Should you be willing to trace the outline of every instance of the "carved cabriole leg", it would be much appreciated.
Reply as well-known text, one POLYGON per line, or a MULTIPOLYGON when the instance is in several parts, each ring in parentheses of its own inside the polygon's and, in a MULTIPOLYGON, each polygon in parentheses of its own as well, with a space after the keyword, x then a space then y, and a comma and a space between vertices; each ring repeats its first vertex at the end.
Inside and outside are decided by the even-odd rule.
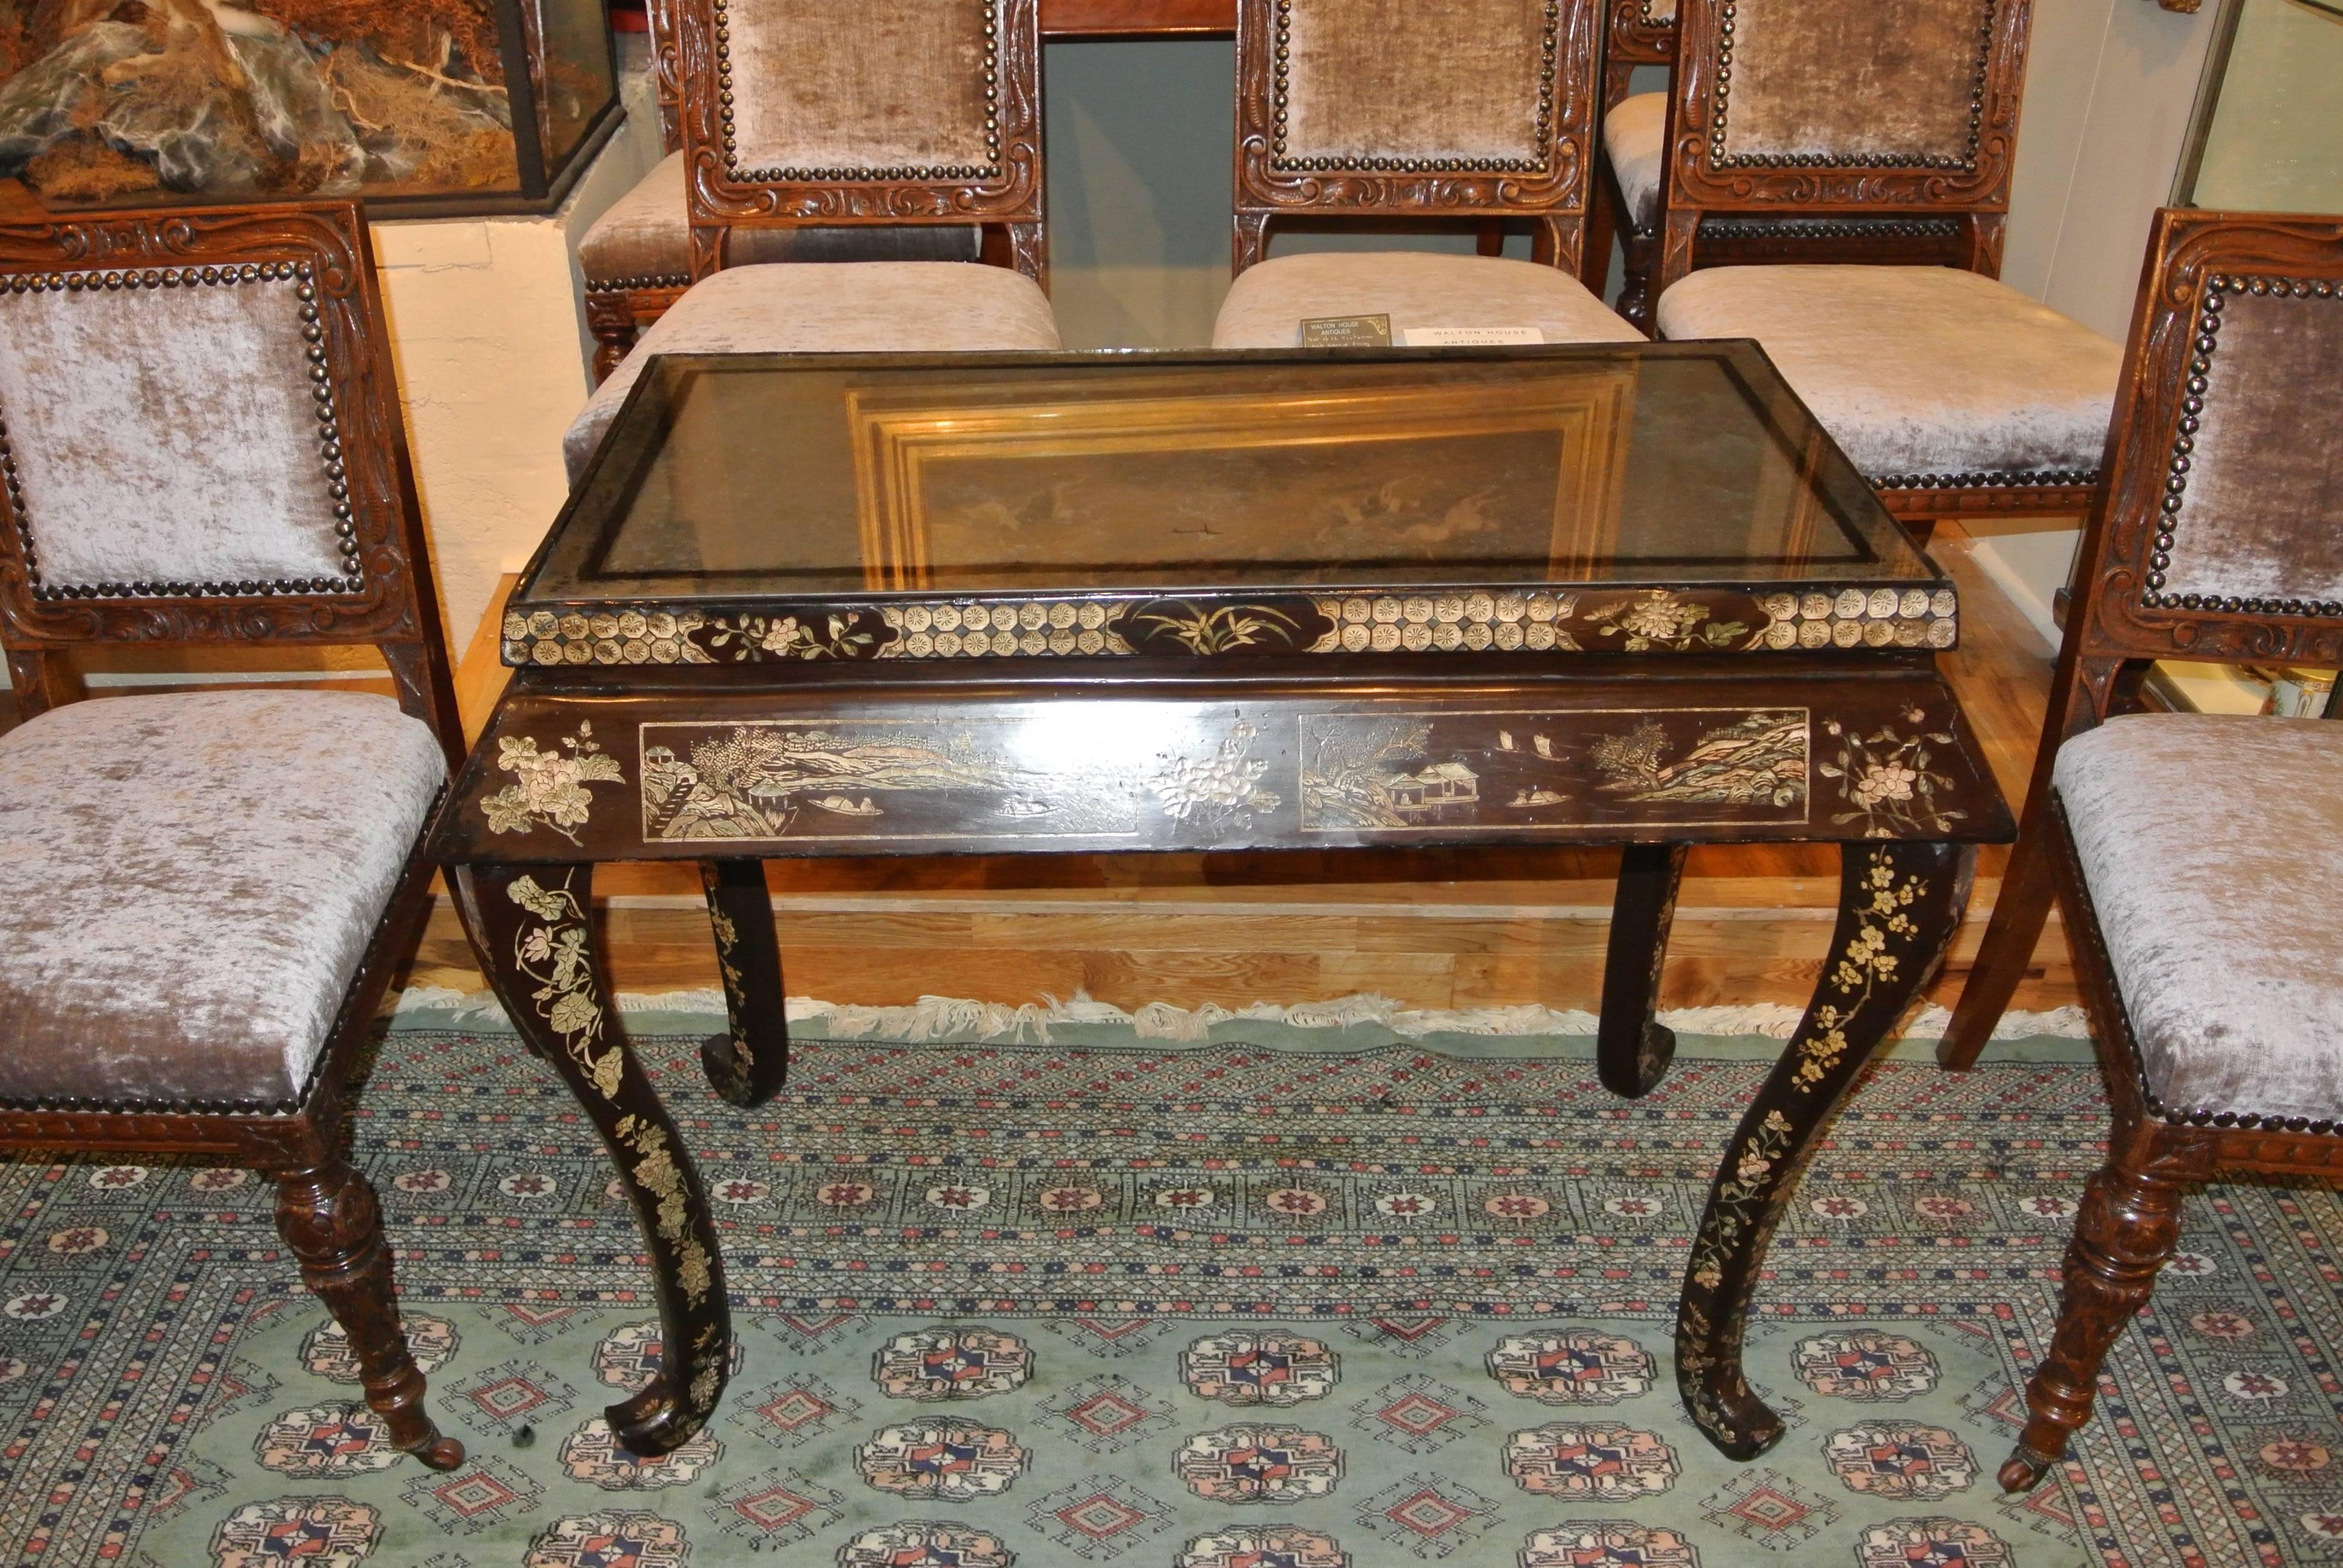
POLYGON ((1269 221, 1269 214, 1240 211, 1234 215, 1232 236, 1232 276, 1240 275, 1263 259, 1266 247, 1266 232, 1269 221))
POLYGON ((2097 722, 2113 693, 2124 663, 2117 659, 2079 660, 2075 673, 2054 685, 2041 747, 2036 757, 2020 821, 1981 946, 1936 1051, 1939 1065, 1950 1070, 1966 1070, 1976 1062, 2026 974, 2054 902, 2051 783, 2057 745, 2097 722))
POLYGON ((2029 1421, 1997 1479, 2006 1493, 2027 1492, 2066 1454, 2069 1440, 2090 1418, 2104 1356, 2126 1326, 2149 1299, 2155 1278, 2177 1246, 2180 1204, 2189 1181, 2207 1161, 2187 1157, 2207 1145, 2202 1135, 2178 1132, 2153 1123, 2118 1130, 2107 1163, 2089 1180, 2064 1263, 2060 1311, 2049 1350, 2026 1386, 2029 1421), (2166 1159, 2176 1141, 2184 1146, 2177 1160, 2166 1159))
POLYGON ((1671 1062, 1676 1043, 1674 1032, 1655 1020, 1656 1000, 1687 845, 1681 843, 1628 845, 1624 850, 1607 947, 1597 1045, 1598 1075, 1605 1088, 1626 1098, 1640 1098, 1659 1083, 1671 1062))
POLYGON ((1046 294, 1049 285, 1046 232, 1043 225, 1038 222, 1006 225, 1011 257, 1015 269, 1034 280, 1046 294))
POLYGON ((66 703, 82 699, 86 691, 77 672, 63 652, 28 649, 11 649, 6 657, 22 718, 28 719, 66 703))
POLYGON ((636 341, 637 325, 628 297, 623 292, 602 293, 589 291, 584 296, 588 326, 597 346, 590 368, 597 387, 612 373, 636 341))
POLYGON ((1824 972, 1805 1016, 1727 1145, 1694 1241, 1683 1289, 1676 1335, 1677 1381, 1687 1412, 1722 1452, 1736 1461, 1755 1458, 1780 1438, 1784 1424, 1750 1388, 1741 1362, 1746 1316, 1770 1235, 1830 1112, 1943 957, 1966 903, 1975 856, 1972 847, 1936 843, 1867 840, 1843 846, 1840 913, 1824 972))
POLYGON ((591 867, 581 864, 544 866, 479 865, 451 868, 458 902, 483 970, 528 1049, 553 1065, 600 1134, 636 1213, 650 1258, 663 1333, 662 1367, 646 1389, 605 1412, 615 1435, 629 1452, 645 1456, 667 1453, 698 1432, 712 1412, 729 1374, 731 1333, 719 1245, 701 1181, 650 1081, 632 1056, 620 1032, 588 916, 591 867))
POLYGON ((770 898, 760 860, 726 859, 699 863, 727 1002, 730 1034, 708 1040, 700 1055, 711 1086, 730 1104, 746 1108, 763 1104, 784 1084, 789 1053, 784 987, 770 898))
POLYGON ((386 1420, 392 1443, 434 1470, 452 1470, 464 1460, 464 1444, 437 1432, 425 1406, 426 1381, 414 1362, 399 1320, 391 1255, 385 1242, 376 1194, 361 1174, 338 1158, 274 1175, 277 1187, 277 1229, 301 1265, 303 1279, 347 1332, 369 1407, 386 1420))

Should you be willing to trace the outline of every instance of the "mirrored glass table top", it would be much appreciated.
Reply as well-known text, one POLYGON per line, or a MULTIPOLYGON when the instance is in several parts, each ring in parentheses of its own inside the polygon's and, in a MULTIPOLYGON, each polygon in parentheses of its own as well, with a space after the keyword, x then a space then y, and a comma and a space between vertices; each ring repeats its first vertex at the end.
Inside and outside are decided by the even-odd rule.
POLYGON ((1421 652, 1755 653, 1951 647, 1958 608, 1951 585, 1896 524, 1753 343, 1700 343, 1462 350, 956 356, 689 356, 653 359, 510 601, 502 629, 506 662, 535 666, 766 662, 813 658, 1101 658, 1421 652))

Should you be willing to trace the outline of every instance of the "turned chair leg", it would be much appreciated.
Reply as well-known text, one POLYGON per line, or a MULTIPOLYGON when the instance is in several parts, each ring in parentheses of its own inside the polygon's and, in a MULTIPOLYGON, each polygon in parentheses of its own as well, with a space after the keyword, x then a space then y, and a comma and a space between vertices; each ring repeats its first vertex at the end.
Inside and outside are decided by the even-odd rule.
POLYGON ((623 294, 589 294, 584 297, 588 330, 596 345, 590 370, 597 387, 618 367, 636 341, 639 328, 629 299, 623 294))
POLYGON ((1649 293, 1650 273, 1658 246, 1649 231, 1634 231, 1631 226, 1620 232, 1623 258, 1623 286, 1614 307, 1618 314, 1647 337, 1656 336, 1655 320, 1649 293))
POLYGON ((2069 1440, 2091 1417, 2098 1373, 2109 1347, 2150 1296, 2155 1278, 2177 1246, 2182 1185, 2127 1166, 2129 1151, 2121 1140, 2107 1164, 2089 1180, 2065 1261, 2060 1311, 2050 1349, 2026 1388, 2030 1419, 1997 1480, 2006 1493, 2027 1492, 2066 1454, 2069 1440))
POLYGON ((390 1252, 385 1243, 377 1201, 367 1180, 346 1162, 337 1160, 278 1174, 277 1230, 300 1263, 304 1280, 344 1328, 361 1374, 367 1402, 388 1425, 392 1443, 435 1470, 451 1470, 463 1462, 463 1443, 439 1433, 424 1406, 425 1379, 412 1359, 398 1313, 390 1252))

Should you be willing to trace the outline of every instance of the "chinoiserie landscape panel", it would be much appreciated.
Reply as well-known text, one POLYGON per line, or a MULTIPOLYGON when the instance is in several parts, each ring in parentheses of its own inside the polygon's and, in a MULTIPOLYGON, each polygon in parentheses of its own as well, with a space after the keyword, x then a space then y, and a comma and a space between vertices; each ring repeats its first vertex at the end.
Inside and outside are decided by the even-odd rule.
POLYGON ((1306 714, 1300 719, 1298 789, 1304 832, 1391 832, 1594 826, 1628 818, 1662 824, 1803 824, 1808 820, 1811 713, 1796 708, 1770 710, 1715 709, 1459 712, 1452 709, 1306 714))
POLYGON ((718 842, 992 838, 1110 838, 1134 834, 1139 826, 1134 780, 1067 744, 1062 726, 1037 718, 644 724, 639 729, 643 840, 718 842))

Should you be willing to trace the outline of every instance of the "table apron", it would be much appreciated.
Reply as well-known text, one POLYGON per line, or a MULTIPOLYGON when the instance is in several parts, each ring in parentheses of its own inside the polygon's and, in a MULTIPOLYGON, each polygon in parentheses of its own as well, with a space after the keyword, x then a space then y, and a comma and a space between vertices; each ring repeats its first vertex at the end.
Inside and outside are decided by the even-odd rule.
POLYGON ((1138 850, 1318 849, 1375 845, 1836 840, 1873 838, 1989 840, 2009 835, 2007 813, 1946 687, 1925 672, 1906 678, 1631 682, 1214 693, 1116 688, 1056 693, 712 689, 601 695, 541 691, 508 696, 464 772, 433 841, 441 860, 547 861, 1138 850))

